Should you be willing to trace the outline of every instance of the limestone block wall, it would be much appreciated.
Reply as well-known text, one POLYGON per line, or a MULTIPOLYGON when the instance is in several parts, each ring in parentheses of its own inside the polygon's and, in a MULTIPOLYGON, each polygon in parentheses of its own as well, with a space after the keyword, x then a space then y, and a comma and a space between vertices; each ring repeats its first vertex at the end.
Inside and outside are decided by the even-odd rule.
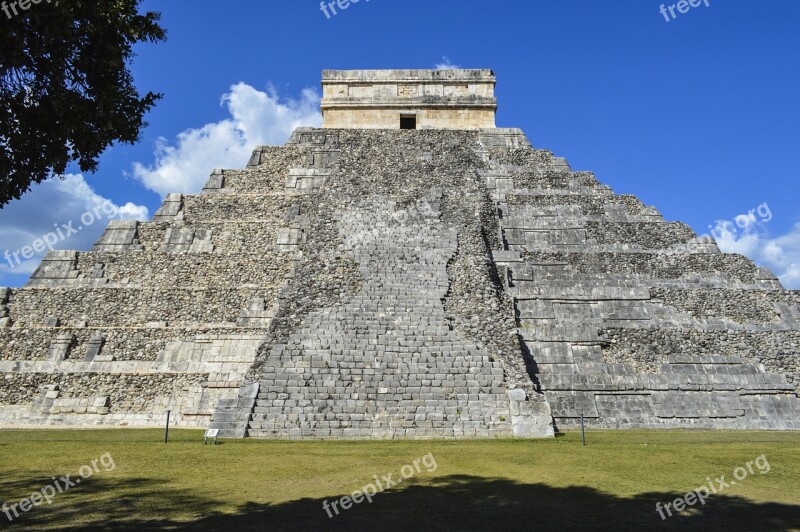
MULTIPOLYGON (((190 345, 199 336, 219 333, 225 330, 220 328, 144 327, 115 327, 105 326, 100 328, 78 327, 36 328, 32 327, 7 329, 0 331, 0 339, 7 349, 0 360, 29 361, 52 361, 56 359, 50 349, 56 338, 63 335, 70 336, 69 347, 58 360, 92 361, 99 358, 110 361, 154 361, 164 357, 167 350, 177 342, 181 345, 190 345)), ((248 328, 248 334, 266 335, 266 328, 248 328)))
POLYGON ((536 374, 559 427, 573 427, 582 414, 590 425, 609 428, 676 427, 791 429, 800 428, 800 408, 796 393, 797 354, 794 346, 799 320, 796 295, 783 289, 771 273, 758 268, 744 257, 721 254, 713 243, 699 239, 686 225, 664 221, 656 210, 629 196, 617 196, 586 172, 572 172, 566 163, 550 154, 508 142, 506 150, 497 145, 496 135, 481 133, 490 170, 484 174, 498 207, 503 245, 493 255, 512 298, 517 325, 536 363, 536 374))
MULTIPOLYGON (((203 379, 204 375, 189 375, 165 374, 149 375, 127 374, 103 375, 98 373, 66 374, 21 373, 15 375, 11 374, 4 377, 4 385, 0 393, 0 405, 14 405, 34 401, 44 386, 52 386, 46 391, 58 391, 52 399, 72 399, 106 397, 110 401, 101 406, 108 407, 111 403, 117 411, 148 412, 150 405, 161 397, 169 397, 179 394, 180 388, 199 384, 203 379)), ((41 413, 44 405, 38 405, 41 413)))
MULTIPOLYGON (((248 285, 267 288, 280 287, 292 265, 291 254, 282 253, 277 247, 277 229, 267 234, 273 235, 272 240, 246 253, 231 253, 227 245, 219 244, 220 253, 204 254, 147 252, 131 254, 99 254, 92 252, 79 255, 76 266, 79 275, 88 278, 98 269, 102 269, 103 286, 147 285, 164 286, 209 286, 239 288, 248 285), (266 261, 262 260, 265 255, 270 258, 266 261)), ((240 240, 243 244, 257 240, 259 233, 253 232, 251 237, 240 240)), ((231 241, 243 237, 230 229, 231 241)), ((244 234, 253 228, 242 228, 244 234)))
POLYGON ((656 250, 642 250, 638 252, 607 252, 585 253, 567 251, 554 252, 526 251, 521 254, 524 262, 532 264, 543 263, 566 264, 577 272, 585 274, 590 273, 628 275, 641 275, 657 280, 700 278, 719 278, 730 284, 740 284, 751 285, 756 284, 757 267, 747 257, 732 254, 694 253, 679 254, 671 253, 661 253, 656 250))
MULTIPOLYGON (((213 409, 219 400, 236 395, 239 386, 255 359, 258 348, 266 340, 266 331, 254 328, 214 330, 164 329, 155 330, 102 328, 86 332, 88 338, 100 335, 106 339, 92 359, 85 356, 82 331, 76 329, 73 349, 63 357, 53 357, 53 348, 37 342, 22 349, 17 344, 26 336, 12 329, 13 339, 3 338, 4 360, 0 360, 1 387, 5 394, 0 396, 0 423, 13 426, 44 425, 161 426, 167 407, 173 411, 172 421, 178 426, 199 427, 207 425, 213 409), (45 401, 48 395, 69 402, 76 398, 95 400, 106 398, 102 411, 66 410, 64 404, 45 401), (49 354, 44 358, 39 355, 42 348, 49 354)), ((33 337, 46 340, 49 331, 34 331, 33 337)))
POLYGON ((746 361, 756 365, 761 364, 771 373, 782 375, 800 393, 800 333, 796 330, 761 331, 731 330, 708 331, 688 329, 665 329, 641 328, 637 329, 605 329, 600 331, 606 342, 603 347, 603 355, 609 362, 630 364, 639 372, 657 373, 664 361, 679 360, 686 364, 694 362, 701 364, 716 361, 726 363, 728 371, 746 361))
POLYGON ((465 109, 461 107, 450 109, 426 109, 423 102, 408 102, 401 107, 390 109, 382 109, 346 108, 328 109, 323 112, 325 127, 332 128, 377 129, 400 129, 401 125, 400 118, 406 115, 414 115, 417 129, 470 129, 491 128, 495 127, 495 111, 491 109, 465 109))
POLYGON ((211 194, 186 197, 183 207, 184 219, 198 225, 211 221, 230 221, 259 219, 264 223, 280 226, 285 219, 287 212, 295 202, 293 198, 280 194, 256 194, 245 192, 240 192, 236 194, 211 194))
POLYGON ((245 171, 214 171, 201 196, 170 194, 151 222, 112 223, 90 253, 54 252, 47 257, 24 289, 3 290, 3 325, 0 336, 0 425, 55 425, 162 426, 167 408, 172 410, 172 422, 179 426, 205 427, 218 401, 235 396, 267 335, 280 295, 293 271, 301 217, 294 194, 285 190, 286 167, 313 157, 313 149, 293 148, 259 148, 245 171), (247 190, 240 202, 232 199, 238 190, 225 185, 227 181, 247 190))
POLYGON ((613 222, 587 221, 584 225, 587 240, 593 243, 601 244, 623 245, 628 244, 646 249, 662 249, 688 241, 696 236, 689 226, 679 222, 673 223, 638 221, 632 222, 613 222))
MULTIPOLYGON (((278 228, 289 224, 250 218, 236 218, 236 219, 221 221, 156 223, 140 225, 137 231, 139 243, 144 251, 154 251, 174 254, 181 253, 213 253, 217 248, 233 254, 245 253, 249 251, 248 244, 259 239, 263 243, 259 249, 263 249, 275 241, 278 228), (207 241, 207 245, 202 245, 203 241, 207 241), (249 233, 242 236, 242 232, 249 233)), ((114 251, 130 252, 132 250, 109 250, 114 251)))
POLYGON ((213 323, 234 324, 242 312, 253 299, 273 300, 277 291, 260 288, 162 288, 137 287, 133 288, 108 288, 24 290, 14 293, 10 316, 17 327, 32 327, 44 325, 50 316, 55 316, 64 324, 86 323, 91 326, 142 326, 148 324, 165 322, 171 326, 188 326, 213 323))
POLYGON ((739 323, 781 323, 781 315, 775 303, 776 293, 758 290, 677 288, 667 287, 653 287, 651 291, 651 298, 662 302, 680 310, 687 312, 697 319, 705 319, 717 317, 726 318, 739 323))
MULTIPOLYGON (((580 208, 580 213, 586 216, 602 216, 613 210, 618 209, 632 215, 645 215, 651 213, 651 208, 646 207, 637 197, 628 195, 610 196, 576 196, 570 198, 571 206, 580 208)), ((542 195, 524 194, 526 195, 508 195, 508 202, 509 206, 528 206, 540 209, 542 213, 547 211, 550 207, 553 217, 565 206, 562 198, 550 194, 542 195)), ((589 179, 583 181, 582 186, 590 186, 596 183, 596 178, 592 175, 589 179)))
POLYGON ((494 95, 495 78, 494 73, 488 70, 387 70, 383 71, 323 71, 323 98, 321 104, 324 128, 369 129, 401 129, 400 118, 404 115, 414 115, 417 129, 457 129, 470 130, 495 127, 496 99, 494 95))
MULTIPOLYGON (((178 427, 217 426, 230 434, 277 438, 548 437, 557 428, 574 426, 583 414, 591 426, 610 428, 663 428, 800 429, 799 370, 800 295, 783 289, 775 276, 741 256, 721 254, 715 245, 630 195, 617 195, 589 172, 573 172, 565 160, 532 147, 521 131, 508 129, 452 130, 297 129, 285 147, 258 147, 244 170, 214 170, 200 195, 169 195, 150 222, 113 223, 90 252, 51 252, 24 289, 0 289, 0 426, 59 425, 162 426, 167 408, 178 427)), ((415 97, 389 78, 366 82, 358 99, 378 85, 408 103, 415 97)), ((444 89, 432 99, 485 98, 478 89, 444 89)), ((455 86, 455 80, 431 76, 430 85, 455 86)))
MULTIPOLYGON (((313 158, 314 149, 310 146, 288 145, 283 147, 267 146, 259 146, 254 151, 246 169, 219 169, 214 171, 202 194, 230 193, 254 193, 265 194, 286 192, 285 182, 291 168, 306 164, 309 158, 313 158)), ((305 129, 301 128, 294 133, 297 134, 305 129)))

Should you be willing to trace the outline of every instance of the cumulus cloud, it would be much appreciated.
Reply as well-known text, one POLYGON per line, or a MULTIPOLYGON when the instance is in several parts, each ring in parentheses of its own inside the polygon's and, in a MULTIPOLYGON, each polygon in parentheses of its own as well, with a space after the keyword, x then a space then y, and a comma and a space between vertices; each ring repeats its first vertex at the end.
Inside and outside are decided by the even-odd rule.
POLYGON ((777 237, 771 237, 767 229, 767 222, 773 217, 766 203, 759 206, 758 215, 767 214, 759 218, 754 213, 737 217, 733 222, 721 220, 717 220, 711 234, 722 252, 742 254, 754 260, 758 265, 770 268, 779 278, 785 287, 793 289, 800 289, 800 223, 796 224, 788 233, 777 237))
POLYGON ((442 56, 442 62, 435 65, 436 70, 448 70, 461 69, 461 66, 453 64, 447 56, 442 56))
POLYGON ((800 289, 800 223, 797 223, 790 232, 777 238, 764 240, 759 250, 759 255, 762 261, 773 269, 787 288, 800 289))
POLYGON ((318 93, 310 89, 303 90, 299 99, 281 100, 273 87, 268 87, 266 92, 260 91, 245 83, 232 85, 229 93, 222 96, 221 105, 225 106, 230 114, 229 118, 194 129, 188 129, 182 132, 171 142, 163 138, 158 140, 155 153, 156 161, 151 167, 136 162, 133 167, 133 175, 147 188, 163 196, 171 192, 196 193, 200 191, 214 168, 241 168, 246 164, 254 148, 259 145, 279 145, 284 143, 296 127, 319 127, 323 121, 319 111, 320 97, 318 93))
POLYGON ((0 210, 0 238, 2 258, 0 262, 0 285, 6 276, 31 274, 49 249, 36 242, 50 241, 52 249, 66 249, 87 250, 101 235, 111 219, 147 220, 149 214, 147 207, 129 202, 121 206, 96 193, 80 174, 70 174, 61 179, 55 178, 33 186, 29 192, 0 210), (31 250, 38 246, 40 250, 31 250))

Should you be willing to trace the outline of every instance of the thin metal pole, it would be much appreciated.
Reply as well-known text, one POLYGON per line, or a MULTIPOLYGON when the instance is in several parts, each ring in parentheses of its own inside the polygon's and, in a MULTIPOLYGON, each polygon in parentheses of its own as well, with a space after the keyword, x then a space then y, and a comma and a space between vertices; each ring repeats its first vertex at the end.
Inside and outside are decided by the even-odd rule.
POLYGON ((166 444, 168 443, 169 425, 170 415, 171 411, 167 409, 166 425, 165 429, 164 442, 166 444))
POLYGON ((584 417, 582 413, 581 416, 580 420, 581 424, 581 436, 582 446, 586 446, 585 433, 584 417))

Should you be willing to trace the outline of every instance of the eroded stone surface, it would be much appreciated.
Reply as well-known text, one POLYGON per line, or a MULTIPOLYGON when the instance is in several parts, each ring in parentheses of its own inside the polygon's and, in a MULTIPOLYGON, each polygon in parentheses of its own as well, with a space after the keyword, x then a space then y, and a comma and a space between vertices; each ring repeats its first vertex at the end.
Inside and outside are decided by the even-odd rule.
POLYGON ((509 129, 407 131, 327 128, 297 130, 285 147, 258 147, 244 170, 215 170, 201 195, 169 195, 150 223, 113 223, 91 251, 50 253, 24 289, 0 289, 0 426, 61 425, 162 426, 167 408, 177 426, 221 428, 223 436, 310 438, 548 437, 556 427, 572 427, 582 414, 590 426, 614 428, 673 427, 800 429, 800 297, 743 256, 723 255, 711 241, 699 239, 685 224, 668 222, 633 196, 617 196, 588 172, 573 172, 565 160, 531 146, 521 131, 509 129))

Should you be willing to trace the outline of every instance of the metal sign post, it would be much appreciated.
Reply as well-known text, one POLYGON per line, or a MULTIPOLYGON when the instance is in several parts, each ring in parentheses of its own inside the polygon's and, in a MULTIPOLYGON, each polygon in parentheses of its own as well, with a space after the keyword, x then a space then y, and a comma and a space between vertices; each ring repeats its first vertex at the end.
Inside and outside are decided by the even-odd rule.
POLYGON ((581 436, 582 446, 586 446, 585 433, 584 417, 582 413, 581 416, 580 420, 581 426, 581 436))

